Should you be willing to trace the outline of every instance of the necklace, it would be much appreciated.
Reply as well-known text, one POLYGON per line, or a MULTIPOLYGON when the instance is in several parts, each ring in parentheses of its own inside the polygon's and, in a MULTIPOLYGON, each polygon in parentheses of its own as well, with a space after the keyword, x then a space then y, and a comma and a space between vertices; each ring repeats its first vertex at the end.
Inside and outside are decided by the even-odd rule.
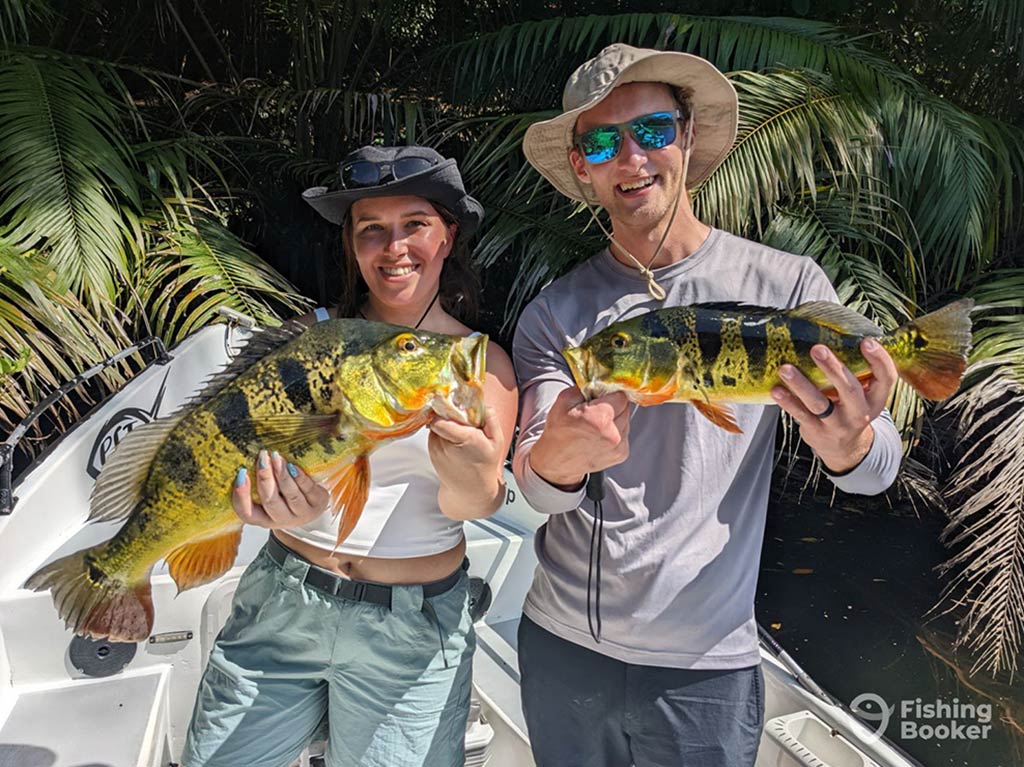
MULTIPOLYGON (((439 287, 431 301, 413 328, 414 329, 418 329, 427 315, 439 298, 440 289, 439 287)), ((368 319, 360 308, 356 310, 359 317, 367 321, 368 319)))

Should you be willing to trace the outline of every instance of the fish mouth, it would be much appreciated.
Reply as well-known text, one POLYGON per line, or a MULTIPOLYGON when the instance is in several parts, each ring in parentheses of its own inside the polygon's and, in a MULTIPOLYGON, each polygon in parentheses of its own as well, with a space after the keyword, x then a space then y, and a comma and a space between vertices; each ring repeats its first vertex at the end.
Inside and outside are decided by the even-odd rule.
POLYGON ((482 427, 484 423, 485 409, 483 388, 486 370, 486 349, 489 338, 486 334, 476 333, 453 342, 449 358, 450 384, 435 399, 433 409, 439 416, 452 419, 471 426, 482 427))
POLYGON ((571 346, 563 349, 562 354, 566 360, 575 383, 582 393, 588 400, 601 395, 608 391, 602 380, 608 372, 607 368, 596 360, 590 350, 580 347, 571 346))

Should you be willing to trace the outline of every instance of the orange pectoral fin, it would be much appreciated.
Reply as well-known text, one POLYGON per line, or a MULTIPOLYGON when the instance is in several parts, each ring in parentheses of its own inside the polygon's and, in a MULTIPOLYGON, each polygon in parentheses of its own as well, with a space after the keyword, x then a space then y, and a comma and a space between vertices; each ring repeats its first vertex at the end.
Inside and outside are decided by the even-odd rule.
POLYGON ((326 487, 330 494, 332 507, 341 512, 341 518, 336 545, 340 545, 348 536, 358 521, 368 498, 370 479, 368 456, 364 454, 356 458, 354 462, 331 466, 313 477, 326 487))
MULTIPOLYGON (((874 379, 874 373, 869 369, 856 374, 855 376, 861 384, 862 388, 866 390, 874 379)), ((839 401, 839 396, 838 391, 832 385, 827 388, 821 390, 825 396, 834 401, 839 401)))
POLYGON ((241 524, 215 536, 185 543, 172 551, 166 558, 170 575, 177 585, 179 593, 188 589, 211 582, 230 569, 236 557, 242 533, 241 524))
POLYGON ((635 396, 634 401, 638 404, 645 407, 667 403, 671 401, 675 395, 675 392, 670 390, 662 390, 662 391, 651 393, 643 393, 635 396))
POLYGON ((698 411, 716 425, 731 433, 739 434, 743 432, 736 422, 735 417, 731 409, 726 406, 703 400, 692 399, 690 401, 698 411))

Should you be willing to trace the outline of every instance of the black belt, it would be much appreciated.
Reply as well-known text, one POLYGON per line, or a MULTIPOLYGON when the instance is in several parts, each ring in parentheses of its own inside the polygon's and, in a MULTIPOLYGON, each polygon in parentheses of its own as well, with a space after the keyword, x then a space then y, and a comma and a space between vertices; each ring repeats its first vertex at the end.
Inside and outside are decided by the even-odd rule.
MULTIPOLYGON (((311 565, 305 576, 304 583, 322 592, 349 600, 377 604, 390 610, 392 602, 392 585, 350 579, 336 575, 311 565)), ((461 567, 442 579, 422 585, 424 599, 435 597, 448 591, 456 585, 462 572, 468 569, 468 559, 464 558, 461 567)), ((280 542, 274 535, 270 535, 266 548, 268 555, 279 565, 283 566, 289 554, 303 561, 309 561, 280 542)))

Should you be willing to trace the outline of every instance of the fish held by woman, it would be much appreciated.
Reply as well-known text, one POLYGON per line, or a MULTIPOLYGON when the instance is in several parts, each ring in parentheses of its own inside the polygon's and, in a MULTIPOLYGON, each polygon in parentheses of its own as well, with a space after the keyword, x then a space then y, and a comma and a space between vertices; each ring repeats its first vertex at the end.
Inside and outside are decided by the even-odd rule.
POLYGON ((870 366, 860 353, 860 342, 871 337, 890 353, 901 378, 927 400, 943 400, 958 390, 971 346, 971 299, 961 299, 887 333, 862 315, 839 304, 821 301, 806 303, 788 310, 729 303, 699 304, 654 310, 634 318, 612 324, 579 345, 562 350, 577 385, 587 399, 622 390, 630 400, 644 406, 673 402, 689 402, 716 425, 732 433, 741 433, 728 403, 773 404, 771 388, 782 385, 778 369, 786 363, 796 367, 830 398, 836 398, 836 391, 809 354, 813 346, 824 343, 864 385, 873 377, 870 366))
POLYGON ((50 589, 59 614, 79 635, 137 642, 150 635, 153 621, 150 575, 154 565, 164 558, 179 592, 215 580, 234 564, 243 524, 232 508, 231 487, 239 466, 253 466, 260 449, 275 449, 330 491, 332 509, 341 514, 339 545, 358 522, 369 490, 369 454, 381 444, 415 432, 435 415, 480 427, 484 417, 483 388, 487 335, 457 337, 354 319, 336 319, 308 327, 296 322, 258 334, 232 363, 211 378, 203 391, 173 415, 135 429, 119 446, 101 472, 90 499, 90 521, 126 521, 110 540, 49 563, 30 577, 24 586, 35 591, 50 589))

